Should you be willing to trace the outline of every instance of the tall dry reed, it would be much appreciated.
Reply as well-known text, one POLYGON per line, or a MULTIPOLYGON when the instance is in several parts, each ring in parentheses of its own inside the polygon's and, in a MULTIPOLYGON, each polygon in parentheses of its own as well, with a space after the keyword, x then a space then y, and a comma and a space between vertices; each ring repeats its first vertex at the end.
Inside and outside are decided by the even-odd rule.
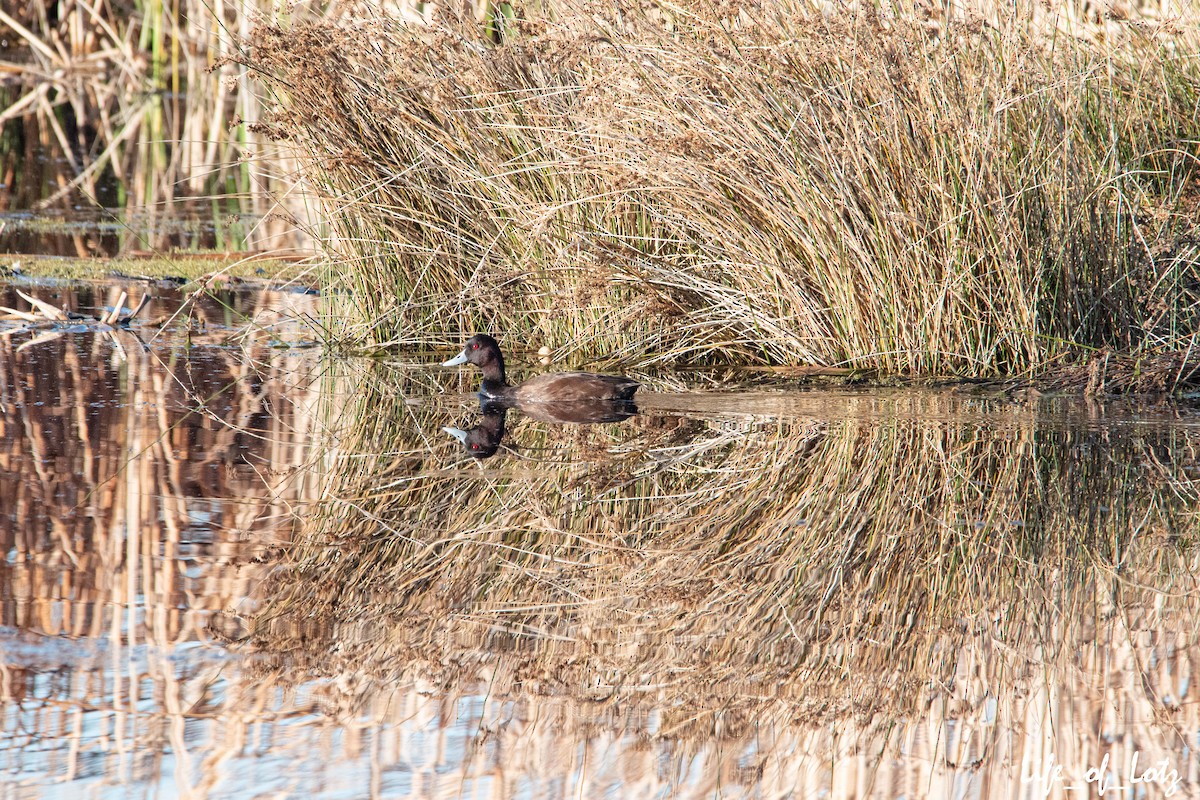
MULTIPOLYGON (((240 47, 255 21, 323 15, 329 2, 300 2, 278 11, 273 3, 134 0, 126 4, 70 0, 54 3, 27 2, 7 4, 0 11, 0 31, 3 41, 0 81, 0 209, 49 212, 101 208, 164 216, 181 212, 219 219, 238 212, 266 218, 251 229, 244 242, 225 243, 226 248, 277 246, 298 241, 295 216, 308 223, 291 154, 263 139, 239 121, 256 122, 260 106, 244 68, 213 68, 223 57, 239 61, 240 47)), ((134 250, 164 246, 164 236, 131 243, 134 250)))
POLYGON ((914 16, 847 12, 824 17, 788 3, 724 5, 558 4, 552 14, 511 21, 497 47, 451 18, 416 28, 388 19, 258 27, 250 62, 281 105, 263 132, 298 144, 324 197, 363 324, 354 333, 374 345, 450 342, 480 328, 511 334, 510 345, 550 344, 560 353, 642 360, 804 362, 910 373, 1007 374, 1085 358, 1103 347, 1143 355, 1188 348, 1196 328, 1195 178, 1200 156, 1200 69, 1195 38, 1183 27, 1124 25, 1101 36, 1070 36, 1014 13, 931 26, 914 16))

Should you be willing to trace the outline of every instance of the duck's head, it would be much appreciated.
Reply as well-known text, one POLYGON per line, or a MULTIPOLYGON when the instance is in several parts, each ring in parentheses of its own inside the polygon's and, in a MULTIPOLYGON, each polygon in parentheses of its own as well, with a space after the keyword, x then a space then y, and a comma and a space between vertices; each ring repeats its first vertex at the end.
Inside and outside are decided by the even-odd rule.
POLYGON ((455 357, 443 363, 443 366, 456 366, 468 363, 478 366, 487 372, 489 367, 498 366, 503 371, 503 361, 497 341, 493 338, 485 334, 477 334, 469 339, 465 344, 463 350, 455 357))

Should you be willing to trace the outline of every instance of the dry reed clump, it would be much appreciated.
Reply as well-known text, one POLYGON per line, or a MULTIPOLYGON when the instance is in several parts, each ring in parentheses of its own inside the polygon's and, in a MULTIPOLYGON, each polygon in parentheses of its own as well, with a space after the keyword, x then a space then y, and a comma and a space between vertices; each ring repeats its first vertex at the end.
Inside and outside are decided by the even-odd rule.
POLYGON ((839 364, 903 373, 1014 374, 1105 346, 1135 353, 1179 350, 1195 331, 1199 257, 1184 235, 1197 227, 1180 204, 1195 199, 1200 129, 1200 69, 1193 40, 1149 36, 1133 26, 1099 44, 1065 36, 1050 39, 1012 21, 1000 28, 951 24, 936 38, 919 21, 868 14, 818 18, 783 4, 743 8, 733 17, 622 3, 560 7, 554 19, 514 22, 502 46, 484 45, 450 23, 413 28, 382 18, 360 23, 257 28, 250 60, 281 103, 270 130, 296 140, 308 154, 308 170, 325 195, 363 322, 357 334, 372 344, 450 341, 479 328, 509 332, 513 341, 555 344, 581 355, 654 359, 839 364))
MULTIPOLYGON (((221 218, 231 213, 252 213, 261 218, 248 232, 246 244, 216 241, 224 249, 272 247, 304 240, 290 215, 304 216, 304 205, 291 156, 245 126, 228 124, 231 118, 255 122, 260 108, 244 69, 233 63, 255 20, 270 17, 294 18, 327 14, 332 5, 346 11, 351 2, 298 0, 282 8, 270 2, 219 3, 191 0, 170 3, 130 0, 116 3, 5 2, 0 13, 0 209, 73 212, 99 208, 153 213, 183 212, 221 218), (214 61, 230 59, 226 68, 213 69, 214 61)), ((172 239, 156 229, 124 249, 167 248, 172 239)), ((74 245, 78 256, 95 254, 81 240, 74 245)))
POLYGON ((947 396, 882 398, 845 395, 840 416, 710 419, 672 427, 641 416, 620 425, 567 430, 515 421, 510 439, 522 452, 476 465, 451 440, 432 448, 424 433, 444 422, 444 409, 412 406, 374 369, 378 383, 356 398, 324 507, 265 592, 256 643, 320 673, 353 665, 355 674, 385 682, 416 672, 449 682, 474 680, 496 667, 519 691, 648 704, 663 710, 663 729, 746 723, 777 703, 815 722, 876 713, 909 714, 952 680, 964 642, 998 643, 1014 657, 1004 679, 1017 686, 1037 664, 1071 660, 1065 630, 1157 611, 1177 622, 1195 609, 1196 482, 1189 477, 1200 441, 1183 427, 1119 431, 1100 447, 1086 425, 1051 422, 1008 402, 947 396), (1170 599, 1148 589, 1164 574, 1178 582, 1170 599), (578 436, 596 445, 588 464, 575 459, 578 436))

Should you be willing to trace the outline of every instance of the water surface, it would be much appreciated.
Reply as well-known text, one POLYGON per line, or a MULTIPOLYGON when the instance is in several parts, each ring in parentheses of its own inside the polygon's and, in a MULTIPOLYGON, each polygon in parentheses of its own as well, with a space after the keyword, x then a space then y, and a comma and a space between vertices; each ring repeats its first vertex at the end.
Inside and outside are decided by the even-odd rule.
POLYGON ((267 250, 279 254, 309 245, 307 238, 281 217, 244 212, 235 199, 199 200, 180 199, 161 207, 129 208, 80 207, 47 211, 0 211, 0 254, 77 257, 148 256, 215 251, 224 253, 267 250))
MULTIPOLYGON (((320 298, 265 291, 192 298, 156 285, 153 302, 128 331, 81 327, 35 344, 33 331, 0 335, 0 689, 4 705, 0 768, 15 797, 736 797, 1083 796, 1105 779, 1109 796, 1197 796, 1200 734, 1196 505, 1200 416, 1190 407, 1005 396, 966 390, 827 389, 742 372, 644 373, 639 414, 618 423, 558 426, 510 411, 494 455, 479 460, 441 429, 479 426, 474 373, 433 367, 446 353, 387 362, 337 359, 321 354, 299 315, 319 313, 320 298)), ((24 287, 88 316, 145 284, 24 287)), ((8 288, 0 305, 22 303, 8 288)))

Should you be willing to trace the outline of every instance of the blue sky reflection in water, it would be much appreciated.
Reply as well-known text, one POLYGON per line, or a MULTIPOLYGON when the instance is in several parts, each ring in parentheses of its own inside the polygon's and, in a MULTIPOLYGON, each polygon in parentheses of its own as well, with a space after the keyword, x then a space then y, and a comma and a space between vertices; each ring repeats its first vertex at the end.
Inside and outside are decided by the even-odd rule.
MULTIPOLYGON (((0 565, 0 771, 18 798, 487 797, 726 797, 1073 796, 1093 766, 1156 796, 1197 794, 1196 489, 1200 419, 1191 409, 946 391, 817 389, 745 374, 642 374, 641 414, 619 423, 561 427, 509 412, 503 445, 486 462, 470 458, 442 427, 470 428, 479 417, 470 376, 436 368, 439 353, 398 363, 324 360, 316 350, 272 346, 288 336, 282 316, 254 336, 239 321, 313 298, 266 291, 205 300, 157 336, 147 323, 118 339, 77 332, 18 351, 30 335, 0 336, 0 510, 5 558, 0 565)), ((87 312, 116 300, 107 285, 52 299, 87 312)), ((182 298, 157 287, 145 323, 168 317, 182 298)))

